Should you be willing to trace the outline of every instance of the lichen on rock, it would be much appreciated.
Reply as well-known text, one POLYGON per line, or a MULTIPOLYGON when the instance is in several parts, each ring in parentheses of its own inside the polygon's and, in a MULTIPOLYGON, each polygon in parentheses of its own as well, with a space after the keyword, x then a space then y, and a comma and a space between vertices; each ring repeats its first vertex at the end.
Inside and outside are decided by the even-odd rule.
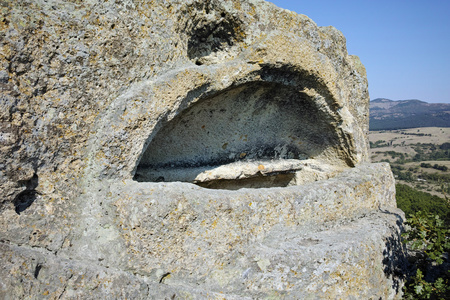
POLYGON ((400 298, 402 282, 397 269, 403 264, 400 235, 403 213, 396 209, 393 175, 386 164, 370 164, 368 154, 368 90, 365 70, 358 58, 347 53, 344 36, 334 27, 318 27, 312 20, 261 0, 73 1, 39 0, 3 1, 0 7, 0 258, 0 298, 84 298, 185 299, 340 298, 400 298))

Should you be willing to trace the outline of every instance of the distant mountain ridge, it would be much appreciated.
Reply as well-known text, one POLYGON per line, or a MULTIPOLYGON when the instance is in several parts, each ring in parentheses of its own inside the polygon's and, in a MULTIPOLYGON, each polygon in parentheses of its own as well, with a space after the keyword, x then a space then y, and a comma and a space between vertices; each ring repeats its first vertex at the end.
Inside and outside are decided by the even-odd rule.
POLYGON ((450 104, 444 103, 429 103, 417 99, 403 100, 396 100, 396 101, 384 98, 378 98, 370 101, 370 130, 377 130, 400 129, 420 127, 450 127, 450 104))

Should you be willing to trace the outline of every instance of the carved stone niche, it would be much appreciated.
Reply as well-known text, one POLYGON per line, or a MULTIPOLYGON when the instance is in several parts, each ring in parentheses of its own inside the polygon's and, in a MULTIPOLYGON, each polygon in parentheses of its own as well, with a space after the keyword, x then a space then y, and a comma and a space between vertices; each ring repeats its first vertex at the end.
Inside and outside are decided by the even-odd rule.
POLYGON ((207 188, 230 189, 272 187, 283 187, 331 177, 344 168, 351 166, 350 158, 345 156, 339 132, 336 127, 339 118, 328 109, 320 108, 320 103, 311 96, 312 92, 304 86, 268 81, 247 82, 204 96, 161 126, 151 137, 137 167, 134 179, 140 182, 191 182, 207 188))
MULTIPOLYGON (((109 58, 106 45, 97 45, 98 39, 84 38, 89 55, 104 49, 98 60, 91 59, 81 67, 98 89, 92 96, 84 84, 84 75, 77 76, 80 65, 71 63, 58 71, 63 78, 61 88, 35 98, 30 107, 38 113, 36 121, 52 125, 46 110, 51 105, 66 113, 64 139, 53 141, 43 139, 50 155, 41 156, 48 163, 21 182, 24 189, 15 199, 16 209, 4 209, 1 216, 0 269, 0 297, 14 299, 49 297, 91 299, 129 298, 138 299, 364 299, 374 298, 392 299, 400 295, 402 286, 397 266, 401 256, 401 213, 395 207, 395 182, 388 164, 369 164, 367 141, 369 99, 364 68, 357 58, 346 53, 344 36, 331 27, 319 28, 310 20, 261 1, 226 1, 171 0, 153 1, 130 8, 127 1, 109 1, 81 9, 101 15, 118 16, 126 25, 104 26, 98 38, 111 38, 138 51, 123 47, 124 56, 109 58), (79 122, 85 124, 86 138, 71 139, 72 130, 79 122), (84 95, 79 99, 65 88, 65 84, 84 95)), ((20 30, 37 41, 51 37, 58 41, 58 28, 90 32, 93 26, 87 19, 75 26, 70 25, 86 13, 66 8, 67 18, 57 18, 58 10, 40 15, 47 25, 39 30, 20 30)), ((28 48, 15 47, 14 57, 28 56, 28 48)), ((29 69, 31 77, 41 78, 45 64, 43 69, 29 69)), ((22 6, 17 10, 18 20, 28 20, 22 6)), ((70 45, 63 40, 61 50, 78 41, 69 39, 70 45)), ((46 126, 35 126, 45 136, 46 126)), ((41 147, 30 144, 30 149, 41 147)))

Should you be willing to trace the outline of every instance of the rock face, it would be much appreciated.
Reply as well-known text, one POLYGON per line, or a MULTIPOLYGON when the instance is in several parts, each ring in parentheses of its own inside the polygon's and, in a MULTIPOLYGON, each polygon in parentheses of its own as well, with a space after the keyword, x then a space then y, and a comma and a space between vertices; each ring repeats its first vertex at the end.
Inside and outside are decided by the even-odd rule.
POLYGON ((402 283, 399 273, 403 260, 400 238, 402 212, 396 209, 394 180, 387 164, 369 164, 367 142, 369 101, 365 70, 358 58, 347 54, 343 34, 331 27, 318 27, 309 19, 260 0, 220 1, 91 1, 4 1, 0 8, 0 99, 0 297, 6 299, 29 298, 239 299, 400 298, 402 283))

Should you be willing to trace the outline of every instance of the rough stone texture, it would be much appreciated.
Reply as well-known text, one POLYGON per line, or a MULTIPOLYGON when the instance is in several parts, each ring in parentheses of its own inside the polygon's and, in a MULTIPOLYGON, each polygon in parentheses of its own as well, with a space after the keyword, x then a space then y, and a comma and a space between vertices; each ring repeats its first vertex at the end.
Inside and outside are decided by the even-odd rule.
POLYGON ((394 181, 388 165, 368 163, 367 139, 369 103, 365 70, 358 58, 347 54, 343 34, 331 27, 317 27, 310 19, 259 0, 221 1, 105 1, 7 0, 0 3, 0 270, 0 297, 6 299, 29 298, 103 298, 170 299, 359 298, 388 299, 399 297, 402 283, 397 270, 402 262, 401 230, 402 212, 396 209, 394 181))
MULTIPOLYGON (((57 251, 12 243, 14 232, 9 230, 2 245, 2 293, 7 298, 32 296, 103 298, 113 297, 169 299, 173 296, 184 299, 262 299, 266 298, 303 299, 313 298, 384 299, 395 298, 401 287, 398 269, 403 263, 399 230, 403 213, 395 208, 393 177, 387 164, 364 164, 358 167, 346 170, 334 178, 303 185, 281 188, 245 189, 237 191, 209 190, 187 183, 140 183, 130 180, 121 182, 113 181, 98 182, 95 189, 72 229, 74 235, 67 244, 57 251)), ((32 206, 17 218, 32 210, 32 206)))

